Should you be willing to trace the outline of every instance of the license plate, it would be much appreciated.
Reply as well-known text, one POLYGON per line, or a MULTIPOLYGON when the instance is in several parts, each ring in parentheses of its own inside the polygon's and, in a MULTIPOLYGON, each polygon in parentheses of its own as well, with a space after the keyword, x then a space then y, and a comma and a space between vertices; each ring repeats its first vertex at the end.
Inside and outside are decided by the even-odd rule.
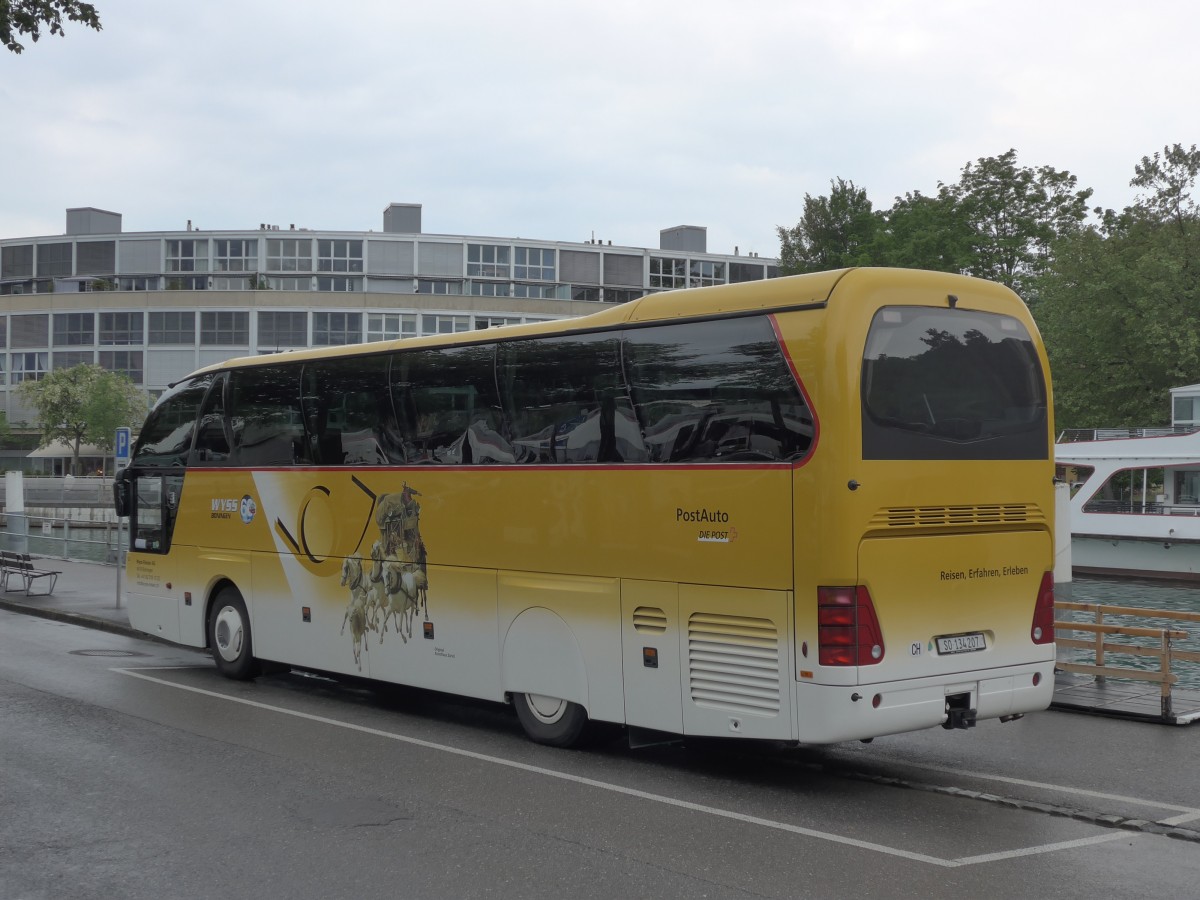
POLYGON ((966 634, 940 637, 936 638, 937 651, 939 655, 953 654, 986 650, 985 636, 981 633, 966 634))

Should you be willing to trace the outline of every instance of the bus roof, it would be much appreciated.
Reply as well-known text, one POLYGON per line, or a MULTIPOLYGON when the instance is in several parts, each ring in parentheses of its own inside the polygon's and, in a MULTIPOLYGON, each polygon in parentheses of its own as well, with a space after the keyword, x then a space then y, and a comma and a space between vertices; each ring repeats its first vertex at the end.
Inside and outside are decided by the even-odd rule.
POLYGON ((968 276, 926 271, 861 267, 782 277, 761 281, 659 292, 584 316, 447 334, 441 334, 233 358, 198 369, 193 375, 233 368, 393 352, 397 350, 452 346, 547 335, 608 329, 627 324, 641 324, 687 318, 698 318, 826 304, 839 281, 852 274, 852 279, 914 285, 934 279, 975 283, 976 287, 987 283, 968 276))

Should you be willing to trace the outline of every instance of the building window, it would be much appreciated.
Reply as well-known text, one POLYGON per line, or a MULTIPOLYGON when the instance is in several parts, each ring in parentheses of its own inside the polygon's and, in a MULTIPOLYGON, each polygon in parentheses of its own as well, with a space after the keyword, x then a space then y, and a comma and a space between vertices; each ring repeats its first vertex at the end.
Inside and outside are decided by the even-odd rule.
POLYGON ((87 280, 78 282, 78 288, 79 292, 100 292, 115 291, 117 287, 115 279, 103 278, 93 278, 87 280))
POLYGON ((307 313, 303 311, 268 311, 264 310, 257 313, 257 346, 261 349, 275 350, 308 347, 308 330, 307 313))
POLYGON ((100 313, 100 335, 99 344, 104 345, 124 345, 141 344, 143 340, 143 328, 144 316, 143 312, 122 312, 100 313))
POLYGON ((166 271, 171 272, 208 272, 208 239, 198 240, 167 240, 167 248, 166 271))
POLYGON ((521 317, 482 316, 475 316, 475 329, 485 329, 510 325, 521 324, 521 317))
POLYGON ((157 276, 140 276, 138 277, 124 277, 119 280, 119 290, 126 291, 136 291, 159 290, 160 278, 157 276))
POLYGON ((0 315, 0 349, 7 348, 8 326, 8 320, 7 316, 0 315))
POLYGON ((357 292, 362 290, 362 279, 358 277, 332 276, 317 276, 317 291, 350 292, 357 292))
POLYGON ((267 239, 267 270, 275 272, 312 272, 312 239, 273 239, 267 239))
POLYGON ((417 316, 413 314, 385 313, 368 313, 367 318, 367 335, 365 339, 369 342, 413 337, 417 336, 417 316))
POLYGON ((514 278, 521 279, 548 281, 556 280, 555 270, 555 251, 551 249, 516 247, 515 253, 514 278))
POLYGON ((95 343, 95 313, 55 313, 53 317, 53 343, 54 347, 91 345, 95 343))
POLYGON ((651 288, 668 290, 686 287, 687 265, 687 259, 665 258, 651 257, 649 261, 650 272, 649 281, 651 288))
POLYGON ((468 254, 467 275, 473 277, 506 278, 510 277, 509 263, 510 259, 510 247, 504 246, 473 244, 468 244, 468 254))
POLYGON ((313 312, 313 334, 312 341, 314 346, 335 346, 360 343, 362 339, 362 314, 341 312, 313 312))
POLYGON ((470 331, 469 316, 464 316, 429 314, 423 314, 422 319, 422 334, 427 335, 456 333, 470 331))
POLYGON ((729 279, 730 283, 740 283, 757 280, 762 280, 764 277, 764 268, 762 264, 731 263, 729 267, 729 279))
POLYGON ((149 343, 164 345, 195 345, 195 311, 151 311, 149 315, 149 343))
POLYGON ((623 303, 638 299, 642 297, 644 293, 641 289, 627 289, 609 288, 605 287, 603 291, 603 301, 610 303, 623 303))
POLYGON ((516 284, 513 287, 513 296, 519 298, 554 299, 559 298, 560 294, 560 288, 556 285, 516 284))
POLYGON ((72 272, 72 243, 57 243, 55 244, 41 244, 37 246, 37 276, 42 277, 69 276, 72 272))
POLYGON ((273 290, 296 291, 310 291, 312 288, 312 280, 311 276, 305 276, 301 277, 271 277, 267 279, 269 289, 273 290))
POLYGON ((99 365, 103 368, 112 372, 125 375, 135 384, 142 384, 144 380, 143 367, 143 352, 126 350, 116 351, 103 351, 99 352, 99 365))
POLYGON ((251 289, 251 279, 247 277, 239 277, 217 276, 210 279, 213 290, 236 290, 243 291, 251 289))
POLYGON ((440 295, 461 294, 461 282, 440 280, 419 279, 417 292, 420 294, 436 294, 440 295))
POLYGON ((245 311, 202 311, 201 315, 200 346, 216 346, 247 345, 249 341, 249 313, 245 311))
POLYGON ((258 243, 257 239, 238 240, 230 240, 218 239, 215 243, 215 254, 213 271, 220 272, 251 272, 257 270, 258 243))
POLYGON ((52 355, 51 360, 53 369, 67 369, 83 364, 95 364, 95 352, 91 350, 85 351, 55 351, 52 355))
POLYGON ((690 264, 690 285, 693 287, 708 286, 725 283, 725 263, 712 261, 692 260, 690 264))
POLYGON ((10 353, 11 371, 11 383, 15 385, 25 381, 42 379, 47 372, 49 355, 45 352, 34 352, 30 353, 10 353))
POLYGON ((594 302, 599 302, 601 298, 601 289, 596 287, 572 285, 571 290, 571 299, 575 301, 594 302))
POLYGON ((178 290, 206 290, 209 285, 209 280, 207 276, 176 276, 167 278, 166 287, 167 291, 178 290))
POLYGON ((4 385, 7 384, 7 373, 6 364, 7 362, 5 354, 0 353, 0 385, 4 385))
POLYGON ((504 297, 510 296, 511 290, 511 285, 506 282, 470 282, 470 294, 475 296, 504 297))
POLYGON ((363 242, 359 240, 318 240, 318 271, 327 272, 363 272, 363 242))

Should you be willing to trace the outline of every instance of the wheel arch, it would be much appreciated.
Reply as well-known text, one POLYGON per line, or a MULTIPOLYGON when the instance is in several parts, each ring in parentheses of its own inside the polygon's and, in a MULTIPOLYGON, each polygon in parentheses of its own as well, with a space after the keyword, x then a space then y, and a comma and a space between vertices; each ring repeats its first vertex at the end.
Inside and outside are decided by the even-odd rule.
POLYGON ((523 693, 543 695, 571 701, 589 710, 589 696, 587 670, 583 652, 569 625, 557 614, 543 607, 532 607, 524 610, 513 620, 505 634, 501 654, 501 685, 506 694, 523 693))

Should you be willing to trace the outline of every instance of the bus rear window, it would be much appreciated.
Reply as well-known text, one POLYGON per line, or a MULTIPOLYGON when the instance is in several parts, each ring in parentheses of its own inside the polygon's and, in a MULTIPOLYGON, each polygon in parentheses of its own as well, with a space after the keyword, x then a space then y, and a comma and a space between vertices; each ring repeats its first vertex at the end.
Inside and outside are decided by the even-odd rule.
POLYGON ((877 311, 868 333, 862 371, 862 450, 864 459, 1046 459, 1049 453, 1046 389, 1038 354, 1026 327, 1014 317, 968 310, 915 307, 887 307, 877 311))

